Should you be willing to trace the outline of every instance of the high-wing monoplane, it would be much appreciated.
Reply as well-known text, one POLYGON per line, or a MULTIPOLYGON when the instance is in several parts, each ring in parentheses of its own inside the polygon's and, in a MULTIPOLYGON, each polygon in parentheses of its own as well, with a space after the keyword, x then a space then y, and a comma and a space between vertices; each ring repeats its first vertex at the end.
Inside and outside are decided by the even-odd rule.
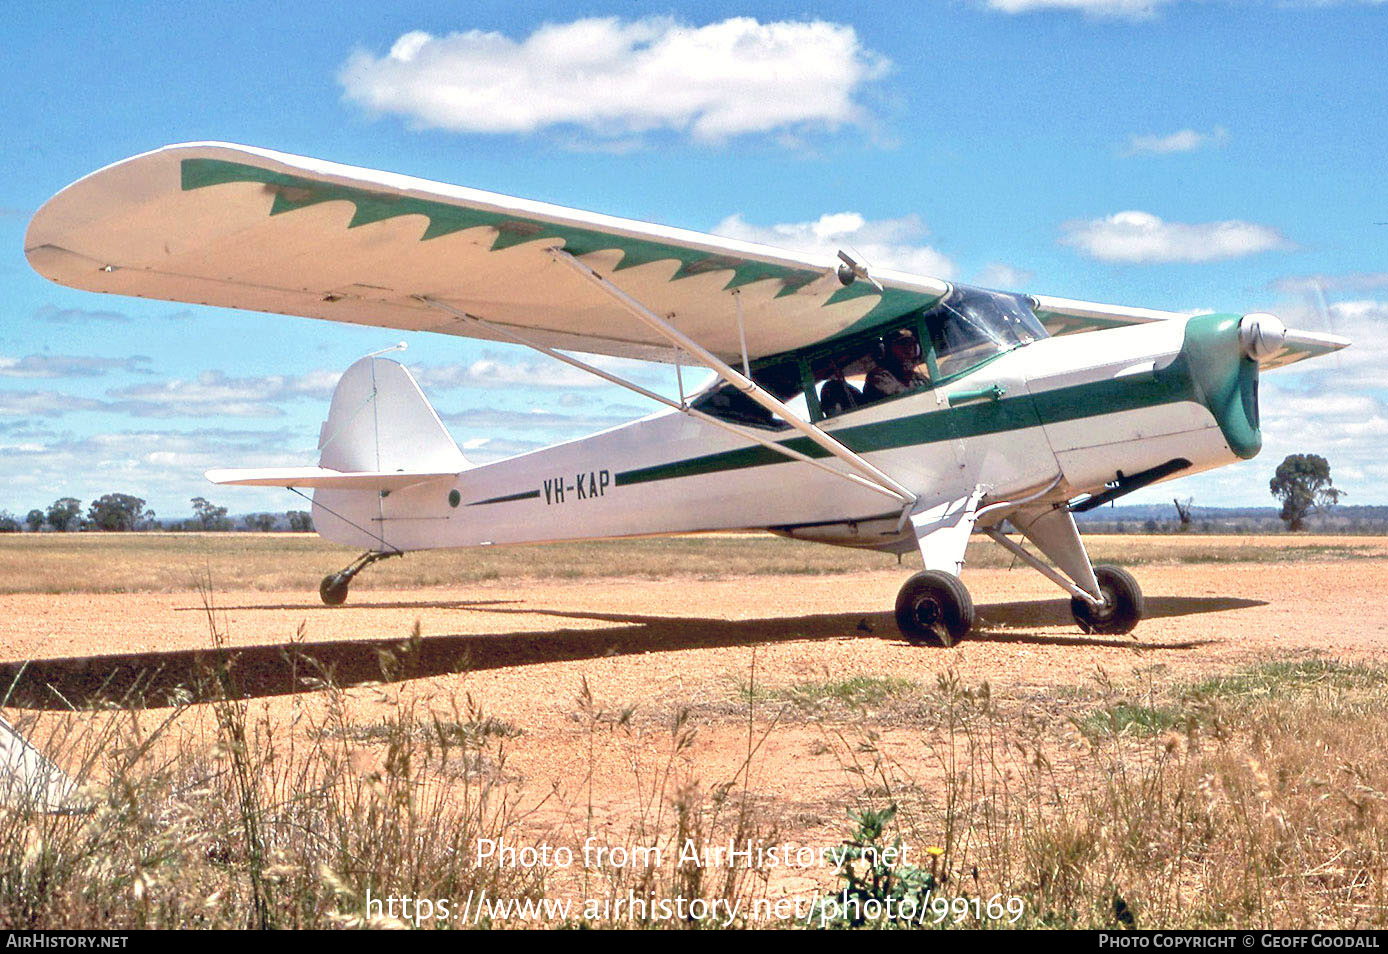
POLYGON ((1261 449, 1258 386, 1260 372, 1345 347, 1343 337, 1288 329, 1269 313, 1186 314, 988 290, 869 266, 848 255, 816 256, 244 146, 197 143, 171 146, 109 165, 62 190, 35 214, 25 252, 34 269, 58 283, 94 291, 519 343, 666 406, 652 416, 587 437, 480 466, 470 466, 405 366, 377 353, 347 368, 333 395, 315 466, 210 471, 213 483, 312 489, 315 527, 328 540, 362 547, 362 557, 322 581, 321 599, 340 605, 354 576, 375 560, 415 550, 749 528, 835 545, 923 555, 924 569, 907 579, 894 606, 899 629, 911 641, 953 645, 974 625, 973 602, 960 577, 970 534, 979 530, 1060 586, 1085 633, 1128 633, 1142 616, 1142 591, 1125 569, 1092 565, 1072 516, 1145 486, 1250 458, 1261 449), (712 384, 673 399, 625 378, 594 355, 650 360, 714 371, 712 384))

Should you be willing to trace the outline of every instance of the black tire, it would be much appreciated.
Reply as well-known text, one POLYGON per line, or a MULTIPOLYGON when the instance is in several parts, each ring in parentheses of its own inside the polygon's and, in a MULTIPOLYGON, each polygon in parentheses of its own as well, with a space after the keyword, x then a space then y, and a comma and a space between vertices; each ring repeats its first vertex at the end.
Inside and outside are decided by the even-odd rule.
POLYGON ((967 636, 974 623, 974 609, 971 597, 961 580, 952 574, 941 571, 926 570, 913 575, 900 590, 894 611, 897 624, 904 637, 913 644, 951 647, 967 636))
POLYGON ((1077 597, 1072 597, 1071 604, 1072 615, 1082 631, 1088 634, 1117 635, 1131 632, 1144 615, 1144 602, 1141 590, 1135 578, 1124 569, 1114 566, 1097 566, 1095 572, 1106 605, 1099 609, 1077 597))
POLYGON ((348 595, 350 581, 342 579, 338 574, 332 574, 323 578, 320 583, 319 594, 324 604, 331 606, 343 605, 348 595))

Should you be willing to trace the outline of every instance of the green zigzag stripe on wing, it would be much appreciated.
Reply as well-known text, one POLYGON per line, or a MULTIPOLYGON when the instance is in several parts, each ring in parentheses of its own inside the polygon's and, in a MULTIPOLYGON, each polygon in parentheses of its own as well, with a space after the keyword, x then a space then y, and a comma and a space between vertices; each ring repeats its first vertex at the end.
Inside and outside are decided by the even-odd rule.
MULTIPOLYGON (((730 257, 644 239, 620 236, 592 229, 531 220, 511 214, 471 209, 433 200, 394 195, 300 177, 247 164, 207 158, 191 158, 181 162, 181 186, 184 192, 234 182, 260 182, 275 189, 270 215, 278 215, 330 201, 349 201, 355 208, 349 229, 405 215, 421 215, 429 220, 420 241, 474 228, 489 227, 498 231, 490 249, 496 251, 534 241, 557 238, 572 255, 615 249, 623 254, 614 271, 671 259, 680 264, 671 281, 715 271, 729 270, 733 273, 723 290, 731 290, 760 281, 777 280, 782 286, 776 298, 793 294, 820 276, 816 271, 730 257)), ((929 305, 938 299, 932 295, 888 289, 869 311, 841 334, 859 331, 929 305)), ((874 287, 854 285, 836 291, 820 304, 829 305, 876 293, 874 287)))

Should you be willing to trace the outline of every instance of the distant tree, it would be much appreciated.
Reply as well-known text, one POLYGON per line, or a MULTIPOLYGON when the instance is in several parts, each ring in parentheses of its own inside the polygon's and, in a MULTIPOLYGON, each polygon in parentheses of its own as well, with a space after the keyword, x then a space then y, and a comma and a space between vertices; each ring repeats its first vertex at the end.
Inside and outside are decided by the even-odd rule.
POLYGON ((19 520, 12 514, 7 511, 0 511, 0 533, 13 533, 21 531, 22 526, 19 520))
POLYGON ((1193 498, 1187 498, 1183 503, 1181 500, 1173 498, 1173 503, 1176 509, 1179 521, 1179 529, 1182 531, 1188 531, 1192 522, 1192 512, 1193 498))
POLYGON ((38 532, 45 522, 45 516, 44 512, 38 509, 33 509, 26 515, 25 522, 31 532, 38 532))
POLYGON ((80 529, 81 519, 81 501, 75 498, 65 497, 57 500, 49 506, 46 515, 48 524, 58 531, 63 532, 70 530, 80 529))
POLYGON ((105 495, 90 504, 88 510, 88 520, 95 529, 106 531, 128 531, 137 529, 153 517, 153 511, 146 511, 144 499, 131 495, 114 493, 105 495))
POLYGON ((1287 525, 1288 531, 1295 532, 1303 528, 1306 517, 1313 513, 1335 505, 1344 492, 1333 487, 1329 465, 1325 458, 1314 454, 1296 454, 1287 456, 1277 468, 1274 476, 1270 481, 1270 493, 1283 503, 1279 516, 1287 525))
POLYGON ((245 519, 246 525, 251 529, 258 532, 270 532, 275 528, 276 519, 274 515, 266 513, 249 515, 245 519))
POLYGON ((205 531, 227 531, 231 529, 231 523, 227 516, 227 508, 214 505, 204 498, 195 496, 191 501, 198 528, 205 531))
POLYGON ((313 524, 311 516, 308 512, 300 511, 291 511, 285 514, 292 532, 312 532, 313 528, 313 524))
POLYGON ((1142 526, 1145 533, 1155 533, 1159 532, 1159 525, 1155 519, 1147 519, 1142 526))

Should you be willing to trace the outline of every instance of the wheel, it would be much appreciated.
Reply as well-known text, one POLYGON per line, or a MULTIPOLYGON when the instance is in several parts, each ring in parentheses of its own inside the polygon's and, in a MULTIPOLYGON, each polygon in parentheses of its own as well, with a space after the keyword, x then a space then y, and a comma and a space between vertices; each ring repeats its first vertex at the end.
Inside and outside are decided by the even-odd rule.
POLYGON ((897 624, 904 637, 914 644, 927 644, 951 647, 968 634, 974 622, 974 610, 972 600, 962 581, 952 574, 941 571, 927 570, 913 575, 900 590, 896 603, 895 612, 897 624))
POLYGON ((1104 601, 1104 607, 1096 607, 1077 597, 1072 597, 1071 604, 1072 615, 1084 633, 1091 634, 1117 635, 1131 632, 1143 616, 1144 604, 1140 587, 1132 575, 1122 568, 1111 566, 1099 566, 1094 569, 1104 601))
POLYGON ((350 581, 342 578, 339 574, 332 574, 324 577, 320 583, 319 592, 323 603, 330 606, 337 606, 344 603, 348 594, 350 581))

